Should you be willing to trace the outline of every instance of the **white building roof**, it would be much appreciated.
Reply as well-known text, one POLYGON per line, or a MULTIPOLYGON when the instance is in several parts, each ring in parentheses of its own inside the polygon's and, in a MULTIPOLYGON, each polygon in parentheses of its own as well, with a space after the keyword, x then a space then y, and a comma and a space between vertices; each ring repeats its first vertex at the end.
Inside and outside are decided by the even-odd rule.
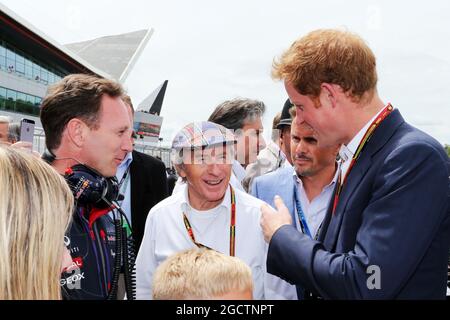
POLYGON ((7 7, 0 3, 0 10, 12 19, 25 28, 29 30, 43 40, 80 64, 87 69, 100 76, 107 78, 113 78, 110 74, 94 66, 64 46, 60 44, 55 40, 37 28, 29 22, 23 18, 17 15, 7 7))
POLYGON ((130 32, 118 35, 106 36, 86 41, 69 44, 66 47, 93 65, 109 74, 119 81, 124 83, 128 75, 134 66, 153 33, 153 29, 130 32))

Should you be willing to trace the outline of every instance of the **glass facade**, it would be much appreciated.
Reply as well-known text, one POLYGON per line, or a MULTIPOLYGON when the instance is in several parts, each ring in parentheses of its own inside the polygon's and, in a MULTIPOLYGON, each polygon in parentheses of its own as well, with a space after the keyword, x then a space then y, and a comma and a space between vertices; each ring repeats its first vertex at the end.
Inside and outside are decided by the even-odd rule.
POLYGON ((29 55, 12 46, 3 40, 0 40, 0 69, 8 72, 13 73, 44 84, 49 85, 59 81, 64 76, 41 61, 35 59, 29 55))
MULTIPOLYGON (((63 75, 52 68, 43 62, 38 60, 18 49, 2 39, 0 39, 0 70, 18 75, 45 85, 50 85, 62 79, 63 75)), ((12 112, 16 112, 35 116, 39 116, 40 106, 42 98, 7 88, 0 87, 0 110, 4 110, 12 112)))
POLYGON ((16 112, 35 116, 39 116, 40 106, 42 99, 39 97, 27 94, 13 90, 2 87, 0 87, 0 110, 4 110, 12 112, 16 112))

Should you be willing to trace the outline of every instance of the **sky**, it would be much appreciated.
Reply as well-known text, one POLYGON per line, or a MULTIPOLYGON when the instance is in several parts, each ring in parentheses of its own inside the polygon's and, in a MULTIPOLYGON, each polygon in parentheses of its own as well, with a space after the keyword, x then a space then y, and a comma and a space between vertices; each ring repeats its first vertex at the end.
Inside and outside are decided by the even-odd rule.
POLYGON ((293 0, 229 0, 225 1, 207 0, 136 0, 118 1, 96 0, 0 0, 5 5, 59 43, 64 44, 144 29, 153 28, 154 33, 124 85, 136 106, 165 80, 169 81, 161 114, 164 118, 162 129, 163 145, 169 145, 176 131, 191 121, 206 120, 217 105, 226 100, 238 97, 262 100, 267 106, 264 122, 266 139, 270 136, 270 127, 274 115, 281 110, 287 95, 281 82, 270 79, 271 63, 298 38, 315 29, 322 28, 345 28, 362 36, 375 53, 377 60, 379 94, 385 103, 390 102, 401 111, 406 121, 431 135, 443 144, 450 144, 450 40, 450 1, 440 0, 419 1, 329 0, 313 1, 293 0))

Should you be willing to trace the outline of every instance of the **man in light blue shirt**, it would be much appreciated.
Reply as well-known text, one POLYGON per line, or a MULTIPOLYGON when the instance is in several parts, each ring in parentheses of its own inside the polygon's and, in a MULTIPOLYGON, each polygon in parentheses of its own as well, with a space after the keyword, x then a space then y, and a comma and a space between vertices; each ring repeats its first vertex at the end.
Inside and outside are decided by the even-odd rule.
POLYGON ((294 223, 299 231, 305 233, 309 232, 311 237, 315 238, 319 230, 334 189, 337 178, 337 165, 336 158, 340 146, 326 147, 320 147, 314 131, 307 123, 291 126, 291 151, 294 168, 283 168, 255 179, 252 194, 256 197, 272 205, 274 196, 280 195, 289 209, 294 223))
MULTIPOLYGON (((291 215, 293 223, 299 232, 305 233, 312 238, 316 239, 318 235, 336 184, 338 169, 338 164, 336 160, 340 145, 329 147, 319 147, 319 142, 313 129, 306 123, 296 123, 295 117, 291 129, 291 152, 294 167, 280 169, 262 176, 255 178, 252 188, 252 195, 273 206, 275 194, 281 196, 291 215)), ((298 290, 298 296, 301 300, 303 295, 302 290, 298 290)))

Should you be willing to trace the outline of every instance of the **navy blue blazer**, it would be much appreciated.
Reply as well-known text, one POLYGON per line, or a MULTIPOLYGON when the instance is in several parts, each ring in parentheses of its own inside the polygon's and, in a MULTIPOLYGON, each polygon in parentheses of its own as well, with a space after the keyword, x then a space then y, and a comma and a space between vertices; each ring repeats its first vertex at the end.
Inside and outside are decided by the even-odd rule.
POLYGON ((293 226, 285 225, 275 232, 269 245, 267 265, 268 271, 288 281, 302 286, 327 299, 444 299, 446 294, 447 262, 450 246, 450 182, 450 161, 442 146, 431 137, 406 123, 398 110, 394 110, 377 128, 349 175, 340 197, 336 211, 333 215, 329 208, 319 240, 315 241, 300 233, 293 226), (374 282, 374 275, 381 281, 374 282))
POLYGON ((275 195, 279 195, 283 200, 289 211, 293 220, 293 225, 296 226, 296 217, 294 192, 295 188, 294 181, 294 167, 288 167, 286 168, 281 168, 274 171, 255 178, 252 185, 251 194, 255 197, 262 200, 270 205, 274 208, 274 199, 275 195))

